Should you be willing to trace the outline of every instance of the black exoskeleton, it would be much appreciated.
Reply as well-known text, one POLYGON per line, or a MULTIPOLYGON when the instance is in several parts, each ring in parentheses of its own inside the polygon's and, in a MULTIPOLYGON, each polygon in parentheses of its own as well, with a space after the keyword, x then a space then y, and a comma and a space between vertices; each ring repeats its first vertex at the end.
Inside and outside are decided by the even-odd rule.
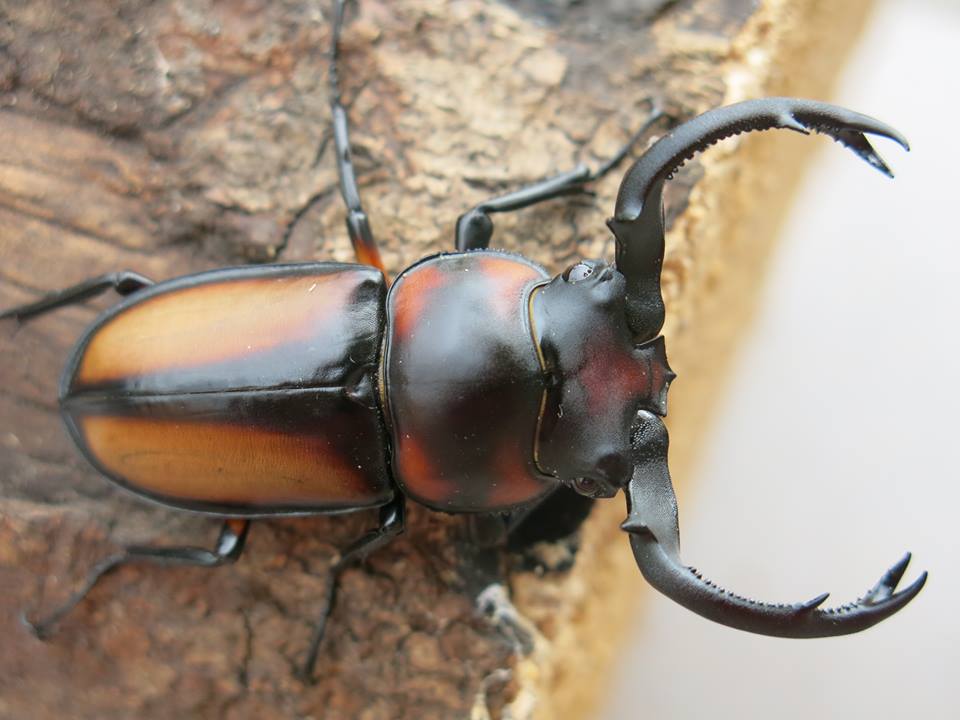
MULTIPOLYGON (((655 588, 707 619, 751 632, 784 637, 824 637, 860 631, 896 613, 921 590, 926 574, 896 593, 910 555, 897 562, 860 600, 834 609, 821 609, 826 594, 792 606, 749 601, 720 588, 680 561, 676 499, 668 469, 667 392, 672 379, 661 332, 665 311, 660 285, 665 243, 662 188, 683 163, 718 140, 741 133, 773 129, 830 135, 880 172, 891 173, 865 136, 872 133, 908 146, 897 130, 869 117, 822 102, 784 98, 752 100, 707 112, 676 126, 643 153, 625 173, 609 225, 616 242, 615 261, 582 260, 552 279, 536 262, 491 249, 492 216, 575 192, 614 169, 663 116, 656 111, 616 156, 594 172, 582 166, 480 204, 460 217, 455 228, 455 251, 427 258, 402 271, 389 289, 356 181, 337 72, 344 0, 335 4, 329 79, 334 141, 348 232, 362 265, 319 263, 232 268, 156 283, 130 271, 107 274, 0 314, 21 321, 112 289, 126 298, 93 322, 70 357, 59 389, 62 414, 76 444, 96 469, 125 488, 164 505, 218 516, 224 524, 216 549, 136 546, 98 564, 67 603, 30 627, 43 636, 109 571, 133 561, 215 567, 238 559, 252 518, 335 513, 379 507, 381 524, 348 548, 334 567, 328 596, 305 662, 305 675, 312 670, 343 567, 403 532, 407 498, 439 511, 496 518, 505 530, 530 535, 532 524, 545 523, 562 494, 593 499, 625 494, 629 514, 623 524, 640 570, 655 588)), ((565 507, 576 522, 584 513, 565 507)))

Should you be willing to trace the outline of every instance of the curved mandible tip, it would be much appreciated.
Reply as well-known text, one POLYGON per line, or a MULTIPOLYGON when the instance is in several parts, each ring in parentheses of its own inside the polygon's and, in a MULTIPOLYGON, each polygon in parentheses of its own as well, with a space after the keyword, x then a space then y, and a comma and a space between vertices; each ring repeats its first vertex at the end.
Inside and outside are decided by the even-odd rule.
POLYGON ((709 111, 682 124, 659 140, 631 166, 621 183, 613 216, 608 223, 617 240, 616 265, 628 280, 628 322, 641 341, 654 337, 662 326, 664 310, 660 289, 660 274, 664 249, 662 194, 664 184, 683 164, 697 153, 725 138, 747 132, 774 129, 789 129, 806 134, 817 132, 831 136, 881 172, 892 177, 892 172, 867 139, 865 133, 888 137, 909 151, 907 140, 895 129, 873 118, 830 104, 810 100, 776 97, 743 102, 709 111))
POLYGON ((772 604, 755 601, 734 594, 705 579, 699 572, 681 562, 679 554, 679 533, 676 501, 666 462, 668 443, 667 431, 660 419, 650 413, 642 412, 634 441, 636 467, 627 491, 628 518, 621 527, 630 534, 630 541, 637 564, 647 581, 661 592, 688 609, 706 618, 727 626, 764 635, 797 638, 829 637, 861 631, 893 615, 913 599, 925 584, 927 573, 922 573, 908 588, 894 592, 910 560, 909 553, 885 573, 873 588, 856 601, 836 608, 824 609, 820 607, 829 595, 825 593, 800 604, 772 604))

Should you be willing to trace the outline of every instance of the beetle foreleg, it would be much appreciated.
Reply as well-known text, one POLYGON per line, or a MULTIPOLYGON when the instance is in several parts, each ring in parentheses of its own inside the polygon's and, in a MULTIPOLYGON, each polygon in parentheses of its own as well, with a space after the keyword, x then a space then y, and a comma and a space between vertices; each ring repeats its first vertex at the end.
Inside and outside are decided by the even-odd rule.
POLYGON ((354 562, 363 558, 401 534, 405 528, 405 497, 399 494, 394 500, 380 509, 379 525, 354 542, 343 551, 338 561, 332 566, 324 606, 315 626, 305 660, 301 669, 301 679, 308 684, 313 682, 313 671, 324 635, 327 622, 335 607, 339 583, 342 572, 354 562))
POLYGON ((374 266, 383 271, 384 267, 370 227, 368 218, 362 207, 350 147, 347 112, 342 103, 339 84, 339 45, 344 19, 345 0, 338 0, 335 4, 330 56, 329 78, 331 111, 333 120, 333 134, 341 194, 348 211, 346 223, 350 239, 360 263, 374 266))
POLYGON ((477 595, 475 602, 477 608, 505 638, 519 655, 529 655, 534 649, 541 634, 533 623, 519 612, 512 602, 506 585, 499 583, 492 583, 477 595))
POLYGON ((639 140, 663 117, 664 113, 654 106, 652 114, 617 153, 592 172, 586 165, 580 165, 573 169, 533 183, 510 193, 484 201, 459 217, 456 224, 455 246, 458 251, 462 251, 488 248, 492 237, 494 226, 490 215, 494 213, 515 211, 561 196, 586 192, 586 185, 603 177, 618 166, 626 157, 639 140))
POLYGON ((65 289, 53 292, 34 302, 0 312, 0 320, 10 318, 22 323, 40 315, 67 305, 79 303, 97 296, 113 288, 122 297, 154 284, 148 278, 130 271, 120 271, 92 278, 65 289))
POLYGON ((828 637, 852 633, 865 629, 892 615, 905 606, 922 588, 928 575, 924 572, 910 586, 899 592, 894 591, 906 568, 910 557, 909 553, 883 575, 880 581, 856 602, 825 610, 818 607, 828 598, 825 593, 806 602, 794 604, 774 604, 758 602, 733 594, 704 578, 698 571, 682 563, 679 553, 679 532, 676 500, 667 465, 668 435, 662 421, 650 413, 642 412, 634 441, 636 466, 627 491, 628 518, 621 527, 629 533, 634 556, 643 575, 658 590, 693 612, 723 625, 764 635, 798 638, 828 637))
POLYGON ((66 602, 42 619, 35 622, 28 619, 26 612, 22 613, 21 620, 38 638, 43 639, 50 637, 61 619, 80 603, 102 578, 124 565, 140 562, 147 562, 158 565, 180 565, 214 567, 234 562, 241 556, 250 524, 249 520, 231 519, 224 522, 214 550, 188 546, 167 547, 129 546, 122 551, 99 562, 90 570, 82 587, 70 596, 66 602))

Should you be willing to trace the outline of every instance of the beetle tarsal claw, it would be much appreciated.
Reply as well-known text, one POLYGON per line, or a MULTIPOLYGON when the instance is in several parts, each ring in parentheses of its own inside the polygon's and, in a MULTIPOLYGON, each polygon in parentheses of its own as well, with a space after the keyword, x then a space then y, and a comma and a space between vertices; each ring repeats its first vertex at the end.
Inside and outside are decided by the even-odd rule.
POLYGON ((628 517, 621 526, 629 535, 634 556, 643 575, 658 590, 685 607, 706 618, 731 627, 765 635, 799 638, 827 637, 852 633, 868 628, 899 611, 921 590, 927 578, 924 572, 911 585, 899 592, 894 592, 910 560, 909 553, 888 570, 870 590, 855 602, 832 608, 820 608, 829 596, 825 593, 805 602, 792 604, 772 604, 749 599, 735 594, 710 581, 694 568, 684 565, 680 559, 676 500, 667 467, 668 439, 666 429, 659 418, 650 413, 642 413, 634 436, 635 470, 627 491, 628 517))

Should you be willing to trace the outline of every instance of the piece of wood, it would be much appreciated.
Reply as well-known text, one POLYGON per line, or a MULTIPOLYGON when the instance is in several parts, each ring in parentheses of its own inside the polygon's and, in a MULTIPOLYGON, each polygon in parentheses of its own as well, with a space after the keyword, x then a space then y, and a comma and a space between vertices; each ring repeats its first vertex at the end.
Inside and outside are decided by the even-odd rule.
MULTIPOLYGON (((618 524, 624 515, 620 500, 603 504, 586 525, 574 569, 541 576, 516 570, 510 584, 533 649, 516 644, 506 627, 479 616, 465 591, 470 554, 463 549, 464 518, 411 509, 408 534, 347 574, 312 687, 295 680, 337 551, 374 522, 373 514, 256 523, 241 562, 219 570, 130 568, 114 574, 65 620, 54 639, 40 643, 17 622, 20 609, 50 608, 65 598, 95 561, 126 542, 211 544, 216 531, 209 520, 147 505, 112 487, 84 464, 57 419, 56 386, 63 360, 82 329, 109 300, 63 310, 22 328, 0 328, 0 717, 126 717, 507 718, 578 718, 595 705, 641 582, 618 524)), ((155 279, 245 261, 353 260, 336 183, 326 89, 329 8, 306 0, 233 3, 39 0, 0 8, 0 308, 103 272, 131 268, 155 279)), ((865 12, 866 0, 839 4, 802 0, 700 0, 621 2, 364 1, 345 33, 343 78, 364 202, 391 272, 452 244, 454 218, 477 201, 585 160, 594 165, 613 153, 646 117, 654 97, 680 118, 743 98, 782 93, 821 97, 865 12)), ((757 278, 807 144, 779 133, 726 144, 687 166, 669 189, 672 223, 664 274, 668 353, 680 377, 671 394, 672 467, 682 479, 734 340, 749 313, 757 278)), ((514 216, 497 216, 494 241, 558 270, 579 256, 611 255, 612 240, 604 224, 621 176, 616 172, 596 186, 596 196, 557 200, 514 216)))

